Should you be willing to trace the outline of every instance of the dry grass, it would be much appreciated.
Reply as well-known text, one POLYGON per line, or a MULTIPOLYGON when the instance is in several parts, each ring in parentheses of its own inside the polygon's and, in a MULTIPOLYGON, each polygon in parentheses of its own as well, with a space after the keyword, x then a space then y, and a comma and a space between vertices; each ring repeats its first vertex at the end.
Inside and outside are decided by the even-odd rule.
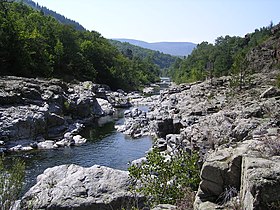
POLYGON ((185 188, 183 192, 184 196, 182 199, 176 201, 176 205, 178 210, 191 210, 193 209, 193 205, 195 200, 195 197, 196 193, 189 188, 185 188))
POLYGON ((230 201, 232 198, 237 196, 238 194, 238 192, 236 188, 231 186, 227 186, 229 187, 226 187, 224 192, 220 195, 217 201, 218 204, 223 205, 230 201))

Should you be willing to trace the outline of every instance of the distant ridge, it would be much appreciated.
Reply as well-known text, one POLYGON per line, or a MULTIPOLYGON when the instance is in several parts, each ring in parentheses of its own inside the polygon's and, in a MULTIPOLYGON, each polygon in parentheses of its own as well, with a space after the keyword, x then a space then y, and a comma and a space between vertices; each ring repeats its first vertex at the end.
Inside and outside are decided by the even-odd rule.
POLYGON ((162 52, 166 54, 168 54, 176 56, 185 56, 189 55, 196 46, 196 44, 189 42, 160 42, 150 43, 138 40, 130 39, 121 39, 115 38, 117 39, 112 39, 122 42, 127 42, 134 45, 149 49, 162 52))

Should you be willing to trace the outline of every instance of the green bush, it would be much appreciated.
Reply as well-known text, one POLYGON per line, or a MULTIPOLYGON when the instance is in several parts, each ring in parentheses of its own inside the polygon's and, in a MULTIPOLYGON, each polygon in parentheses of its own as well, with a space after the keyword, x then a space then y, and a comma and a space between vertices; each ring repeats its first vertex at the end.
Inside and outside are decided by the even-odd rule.
POLYGON ((12 162, 12 166, 8 167, 4 164, 5 160, 3 156, 1 157, 0 158, 0 209, 5 210, 9 210, 13 205, 16 200, 17 200, 22 188, 25 174, 25 166, 24 162, 18 159, 13 159, 12 162))
POLYGON ((197 154, 188 155, 190 154, 184 151, 180 151, 175 155, 171 156, 169 159, 162 156, 159 150, 155 149, 147 154, 147 161, 139 165, 133 165, 128 168, 130 175, 135 184, 132 188, 139 193, 143 193, 147 197, 149 205, 153 206, 162 203, 175 204, 177 199, 181 199, 185 197, 184 193, 184 189, 189 188, 193 190, 197 190, 200 179, 199 176, 199 167, 197 163, 199 158, 197 154))

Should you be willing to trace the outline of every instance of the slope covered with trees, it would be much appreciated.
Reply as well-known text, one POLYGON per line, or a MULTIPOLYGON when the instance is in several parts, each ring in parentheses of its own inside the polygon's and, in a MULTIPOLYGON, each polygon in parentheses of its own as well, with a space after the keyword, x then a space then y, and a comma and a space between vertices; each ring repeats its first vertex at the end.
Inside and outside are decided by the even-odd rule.
POLYGON ((49 15, 53 17, 60 22, 64 24, 73 26, 75 29, 80 30, 87 30, 84 27, 77 22, 73 20, 69 19, 62 15, 57 13, 56 12, 49 9, 43 6, 41 6, 37 3, 36 3, 31 0, 14 0, 17 2, 22 2, 27 5, 32 7, 32 8, 41 12, 46 15, 49 15))
POLYGON ((246 69, 246 54, 253 48, 261 44, 270 37, 273 24, 271 23, 269 26, 258 29, 256 29, 254 33, 247 34, 244 38, 234 36, 232 37, 228 36, 222 37, 218 37, 215 41, 215 45, 207 42, 203 42, 197 45, 196 49, 193 50, 192 54, 185 59, 178 58, 169 70, 168 74, 176 83, 191 82, 199 80, 203 80, 207 78, 217 77, 227 75, 233 75, 240 74, 242 70, 246 69))
POLYGON ((74 79, 81 80, 91 80, 95 82, 107 84, 113 88, 134 89, 138 88, 143 85, 154 82, 158 79, 159 71, 159 67, 147 60, 135 59, 130 59, 122 55, 117 48, 110 44, 108 40, 102 37, 99 33, 92 31, 80 31, 75 29, 71 26, 62 24, 50 16, 46 16, 41 12, 33 9, 21 3, 0 1, 0 62, 1 70, 0 75, 11 75, 29 77, 55 77, 64 79, 70 81, 74 79))
POLYGON ((127 42, 122 42, 115 40, 110 40, 111 43, 118 48, 121 53, 125 56, 131 59, 136 58, 149 60, 159 66, 161 70, 168 68, 175 62, 176 58, 175 56, 172 56, 168 54, 161 53, 161 52, 148 49, 133 45, 127 42))

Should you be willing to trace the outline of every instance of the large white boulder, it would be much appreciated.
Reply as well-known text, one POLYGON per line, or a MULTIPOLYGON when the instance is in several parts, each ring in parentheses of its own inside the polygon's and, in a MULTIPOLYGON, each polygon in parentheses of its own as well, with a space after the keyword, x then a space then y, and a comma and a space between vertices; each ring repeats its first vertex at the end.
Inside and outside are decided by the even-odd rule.
POLYGON ((20 209, 86 209, 99 210, 126 209, 138 202, 139 206, 143 205, 143 197, 137 197, 129 191, 130 180, 128 172, 109 168, 107 167, 95 165, 89 168, 86 168, 71 164, 73 165, 62 165, 46 169, 43 174, 42 174, 37 177, 37 184, 34 186, 23 196, 20 209))

